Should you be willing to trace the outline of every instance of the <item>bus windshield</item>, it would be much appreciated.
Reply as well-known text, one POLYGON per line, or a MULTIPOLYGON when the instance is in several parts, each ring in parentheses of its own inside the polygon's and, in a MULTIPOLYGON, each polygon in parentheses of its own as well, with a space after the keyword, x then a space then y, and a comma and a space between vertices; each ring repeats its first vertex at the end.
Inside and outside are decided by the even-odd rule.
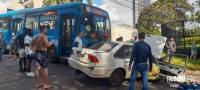
POLYGON ((84 29, 83 34, 84 32, 84 37, 85 37, 89 40, 95 42, 102 41, 104 40, 103 35, 103 34, 107 34, 110 35, 110 22, 108 18, 101 16, 93 14, 86 14, 85 17, 84 29))

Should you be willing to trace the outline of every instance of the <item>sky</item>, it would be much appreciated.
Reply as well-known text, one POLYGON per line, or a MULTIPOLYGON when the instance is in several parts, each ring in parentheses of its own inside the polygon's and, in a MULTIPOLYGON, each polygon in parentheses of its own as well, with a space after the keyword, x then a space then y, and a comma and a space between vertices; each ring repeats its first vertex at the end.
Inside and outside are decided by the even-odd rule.
MULTIPOLYGON (((132 25, 132 9, 130 8, 125 7, 114 2, 115 1, 119 2, 126 5, 130 7, 132 6, 131 1, 133 0, 92 0, 93 5, 105 10, 109 12, 107 13, 109 13, 112 25, 122 24, 123 23, 127 24, 132 25)), ((12 8, 12 4, 11 6, 12 0, 0 0, 0 12, 4 10, 2 9, 6 10, 6 8, 12 8)), ((193 3, 197 0, 189 0, 189 3, 193 3)), ((149 0, 145 0, 145 2, 148 2, 144 5, 146 6, 149 2, 149 0)), ((86 3, 87 1, 88 0, 83 0, 83 3, 86 3)), ((153 0, 151 1, 155 1, 157 0, 153 0)))

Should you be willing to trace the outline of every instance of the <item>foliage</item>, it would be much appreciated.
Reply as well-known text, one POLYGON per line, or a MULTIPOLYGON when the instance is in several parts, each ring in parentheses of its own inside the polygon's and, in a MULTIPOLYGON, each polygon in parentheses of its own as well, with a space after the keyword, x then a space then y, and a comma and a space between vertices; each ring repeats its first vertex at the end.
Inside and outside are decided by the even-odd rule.
MULTIPOLYGON (((188 19, 188 17, 185 13, 189 11, 193 11, 193 7, 187 2, 189 0, 158 0, 158 1, 154 3, 148 7, 143 9, 143 10, 140 14, 139 18, 138 19, 138 25, 137 23, 136 27, 139 31, 152 32, 154 31, 152 30, 158 30, 160 27, 157 25, 161 25, 165 23, 178 21, 188 19)), ((176 24, 174 24, 174 27, 176 27, 176 24)))
POLYGON ((200 0, 197 0, 196 3, 200 8, 200 0))
MULTIPOLYGON (((200 59, 198 58, 195 60, 188 60, 187 67, 187 69, 192 70, 200 70, 200 59)), ((174 56, 170 63, 173 64, 180 66, 180 65, 183 66, 185 62, 185 59, 187 58, 174 56)), ((161 57, 165 56, 166 54, 167 53, 162 53, 161 57)))
MULTIPOLYGON (((200 23, 200 11, 197 11, 195 14, 196 18, 194 19, 198 20, 196 21, 200 23)), ((197 0, 196 3, 197 6, 200 7, 200 0, 197 0)))
POLYGON ((92 1, 91 0, 87 0, 87 4, 92 5, 92 1))
MULTIPOLYGON (((197 44, 200 43, 200 36, 193 36, 195 37, 191 37, 185 38, 185 42, 186 46, 190 46, 192 43, 192 41, 196 41, 197 44)), ((182 37, 181 42, 184 42, 184 38, 183 39, 182 37)), ((183 43, 180 44, 183 45, 183 43)))
MULTIPOLYGON (((59 4, 63 4, 73 2, 82 2, 84 0, 44 0, 44 2, 43 6, 49 6, 59 4)), ((90 5, 92 5, 92 1, 91 0, 87 0, 87 3, 90 5)))
POLYGON ((44 0, 43 6, 49 6, 53 5, 62 4, 73 2, 82 2, 84 0, 44 0))

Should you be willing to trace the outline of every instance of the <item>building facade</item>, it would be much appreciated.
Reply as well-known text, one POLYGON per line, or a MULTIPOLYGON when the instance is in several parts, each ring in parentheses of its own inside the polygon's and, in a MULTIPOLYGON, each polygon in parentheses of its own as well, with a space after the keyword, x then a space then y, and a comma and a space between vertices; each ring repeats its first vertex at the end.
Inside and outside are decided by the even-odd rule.
POLYGON ((23 4, 25 8, 38 8, 42 7, 43 3, 43 0, 23 0, 23 4))
POLYGON ((15 11, 16 10, 27 8, 38 8, 42 7, 43 3, 43 0, 12 0, 12 5, 13 3, 12 7, 15 11))

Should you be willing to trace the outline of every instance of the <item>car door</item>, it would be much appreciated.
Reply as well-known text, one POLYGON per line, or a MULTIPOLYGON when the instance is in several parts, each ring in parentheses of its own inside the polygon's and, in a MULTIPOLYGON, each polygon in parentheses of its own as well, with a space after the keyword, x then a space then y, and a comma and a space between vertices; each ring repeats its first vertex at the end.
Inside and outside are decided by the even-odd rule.
POLYGON ((116 68, 120 68, 120 67, 124 68, 124 57, 125 53, 124 55, 125 47, 125 45, 123 45, 115 52, 114 57, 113 63, 115 67, 116 68))
POLYGON ((124 58, 124 65, 126 69, 127 71, 129 66, 129 65, 132 52, 132 50, 133 46, 129 45, 126 45, 124 51, 124 55, 125 53, 124 58))
POLYGON ((122 45, 124 46, 120 46, 122 47, 118 49, 118 50, 114 55, 115 62, 114 60, 116 68, 121 67, 126 68, 124 69, 128 70, 129 62, 130 62, 130 58, 132 51, 132 46, 128 45, 122 45))

